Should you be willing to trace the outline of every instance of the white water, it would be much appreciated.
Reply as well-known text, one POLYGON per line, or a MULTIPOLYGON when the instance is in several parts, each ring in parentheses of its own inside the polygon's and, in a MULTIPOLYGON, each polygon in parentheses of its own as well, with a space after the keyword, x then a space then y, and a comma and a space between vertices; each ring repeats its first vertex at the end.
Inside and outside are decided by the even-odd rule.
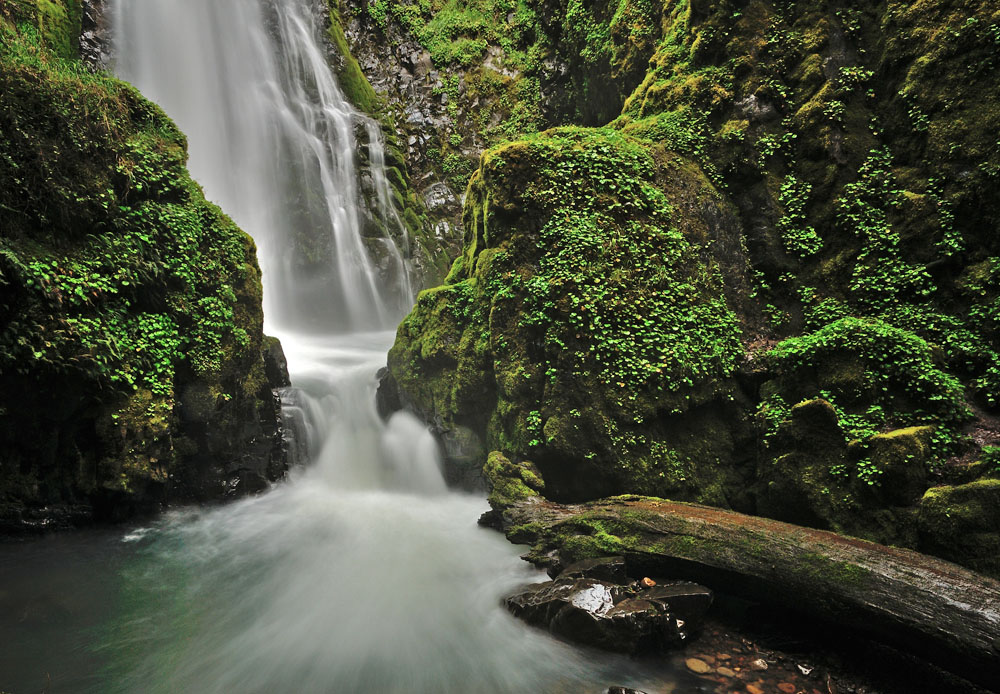
MULTIPOLYGON (((112 0, 116 72, 139 87, 147 97, 163 106, 189 138, 190 170, 210 199, 218 204, 256 239, 265 280, 265 314, 270 329, 325 333, 394 327, 412 299, 409 278, 397 239, 405 239, 383 172, 373 165, 376 208, 369 212, 361 206, 355 128, 367 134, 374 125, 347 104, 327 64, 317 21, 302 0, 112 0), (365 236, 367 217, 378 218, 391 229, 389 236, 365 236)), ((377 158, 382 162, 379 142, 374 144, 377 158)))
POLYGON ((282 339, 307 431, 311 463, 266 495, 214 510, 180 512, 125 537, 129 550, 115 583, 123 596, 116 617, 99 629, 100 655, 108 669, 94 690, 130 692, 411 692, 598 692, 611 683, 634 684, 615 659, 583 654, 513 620, 499 605, 501 596, 525 581, 541 579, 500 535, 475 525, 485 500, 446 490, 434 439, 416 419, 402 413, 383 424, 374 408, 375 375, 393 338, 391 331, 413 297, 404 258, 408 252, 386 179, 379 130, 347 105, 326 63, 317 23, 304 0, 113 0, 117 71, 165 109, 189 138, 191 171, 210 197, 256 238, 264 276, 266 327, 282 339), (362 209, 354 127, 359 123, 369 142, 374 211, 362 209), (366 213, 380 218, 390 233, 382 238, 363 238, 366 213))

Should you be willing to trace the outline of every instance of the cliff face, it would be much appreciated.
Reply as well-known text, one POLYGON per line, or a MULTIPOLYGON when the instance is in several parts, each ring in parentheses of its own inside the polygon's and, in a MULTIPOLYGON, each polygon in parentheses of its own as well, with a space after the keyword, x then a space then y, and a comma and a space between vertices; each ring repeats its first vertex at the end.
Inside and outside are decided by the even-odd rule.
POLYGON ((262 335, 261 286, 253 241, 206 199, 185 171, 186 140, 162 111, 127 84, 87 69, 75 58, 81 18, 78 2, 9 2, 0 9, 0 365, 0 520, 10 527, 95 517, 118 518, 171 501, 211 499, 258 489, 283 474, 279 410, 265 364, 265 349, 281 350, 262 335))
POLYGON ((1000 147, 992 124, 1000 113, 1000 10, 976 2, 709 2, 697 0, 523 2, 457 1, 417 7, 385 0, 358 9, 355 21, 406 39, 426 52, 431 69, 420 78, 421 53, 391 94, 441 82, 450 121, 414 124, 433 132, 416 147, 456 141, 467 155, 509 138, 525 140, 488 149, 472 177, 465 206, 465 247, 445 285, 424 294, 398 334, 383 395, 421 413, 441 431, 457 461, 480 466, 490 450, 538 464, 551 497, 576 500, 625 491, 693 499, 927 550, 996 573, 1000 515, 997 509, 1000 288, 997 184, 1000 147), (507 85, 535 84, 528 102, 480 91, 484 74, 507 85), (597 129, 530 135, 534 129, 567 123, 605 126, 597 129), (502 121, 464 129, 467 120, 480 113, 499 113, 502 121), (664 209, 656 215, 647 207, 646 186, 661 191, 664 209), (531 103, 537 117, 511 121, 531 103), (577 161, 610 162, 607 171, 577 161))

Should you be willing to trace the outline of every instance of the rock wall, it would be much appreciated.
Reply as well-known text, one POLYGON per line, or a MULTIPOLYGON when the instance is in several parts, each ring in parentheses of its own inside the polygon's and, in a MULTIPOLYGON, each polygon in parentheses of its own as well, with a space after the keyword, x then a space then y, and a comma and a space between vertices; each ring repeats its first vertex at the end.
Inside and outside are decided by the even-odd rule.
POLYGON ((84 67, 76 57, 82 20, 79 2, 23 2, 0 6, 0 346, 0 525, 9 530, 95 519, 119 519, 173 502, 218 499, 259 490, 284 473, 279 404, 273 389, 288 383, 274 367, 269 377, 265 355, 270 350, 272 365, 280 363, 280 345, 262 335, 260 273, 252 240, 205 197, 186 172, 186 140, 166 115, 129 85, 84 67))
POLYGON ((356 6, 348 31, 385 41, 404 70, 375 66, 361 37, 360 62, 378 89, 402 104, 413 93, 411 147, 433 164, 435 150, 465 157, 487 148, 472 175, 464 212, 465 246, 445 284, 424 294, 398 332, 383 398, 415 410, 439 429, 456 463, 480 466, 492 450, 537 464, 552 498, 581 499, 625 491, 697 500, 930 551, 995 574, 1000 510, 988 500, 999 474, 1000 256, 996 188, 1000 145, 991 124, 1000 112, 1000 10, 967 0, 905 3, 661 0, 522 2, 468 0, 421 7, 381 0, 356 6), (648 185, 660 191, 669 212, 654 216, 633 194, 648 185), (634 147, 658 163, 643 174, 621 157, 634 147), (533 135, 538 129, 569 122, 605 128, 533 135), (580 170, 579 160, 611 162, 611 170, 580 170), (483 75, 507 86, 484 99, 483 75), (684 277, 697 292, 675 287, 684 277), (677 234, 692 250, 679 251, 677 234))

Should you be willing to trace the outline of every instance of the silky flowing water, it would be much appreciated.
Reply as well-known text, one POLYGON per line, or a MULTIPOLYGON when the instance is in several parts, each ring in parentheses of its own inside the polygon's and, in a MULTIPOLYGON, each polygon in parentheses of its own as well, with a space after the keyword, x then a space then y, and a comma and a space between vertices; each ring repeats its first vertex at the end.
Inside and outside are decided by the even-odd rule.
POLYGON ((402 413, 383 423, 375 409, 376 370, 384 364, 394 328, 412 300, 405 235, 391 203, 378 127, 347 104, 330 71, 314 7, 304 0, 112 0, 116 71, 164 108, 189 138, 190 169, 210 197, 255 238, 264 275, 266 329, 283 339, 309 462, 262 496, 215 508, 176 510, 146 527, 78 533, 0 547, 0 691, 22 692, 389 693, 599 692, 612 683, 648 687, 655 692, 674 691, 676 679, 631 661, 573 648, 514 620, 499 605, 503 595, 520 584, 545 578, 518 559, 518 548, 475 522, 487 506, 483 498, 446 489, 435 440, 417 420, 402 413))

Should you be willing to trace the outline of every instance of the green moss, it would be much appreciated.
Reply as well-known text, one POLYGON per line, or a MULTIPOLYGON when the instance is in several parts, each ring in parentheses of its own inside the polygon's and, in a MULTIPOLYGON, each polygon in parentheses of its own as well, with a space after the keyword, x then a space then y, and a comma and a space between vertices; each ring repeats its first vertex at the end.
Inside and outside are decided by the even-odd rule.
POLYGON ((1000 575, 1000 495, 1000 479, 983 479, 963 485, 936 487, 928 490, 920 503, 917 516, 921 545, 923 549, 996 577, 1000 575))
MULTIPOLYGON (((1000 18, 993 7, 972 0, 839 6, 795 3, 565 2, 516 26, 501 54, 484 55, 477 40, 493 41, 484 25, 515 5, 482 0, 413 7, 403 21, 432 45, 449 90, 512 107, 516 85, 550 85, 543 114, 522 122, 611 123, 625 138, 566 131, 531 138, 488 151, 469 188, 464 252, 447 282, 480 279, 469 321, 435 333, 435 338, 474 349, 489 374, 472 382, 486 394, 471 405, 495 447, 539 461, 552 490, 566 490, 582 477, 602 491, 641 490, 732 505, 742 487, 754 486, 738 503, 767 512, 900 544, 914 545, 913 504, 932 475, 952 475, 948 459, 975 446, 962 439, 971 400, 990 411, 1000 400, 1000 247, 997 242, 1000 141, 989 124, 1000 118, 1000 89, 995 74, 1000 18), (657 283, 684 262, 672 253, 671 228, 678 230, 712 272, 717 258, 726 283, 710 290, 726 304, 695 301, 703 327, 713 306, 761 340, 783 343, 763 362, 752 349, 744 365, 766 371, 764 389, 742 402, 718 356, 730 353, 727 329, 668 331, 632 323, 625 306, 644 316, 649 295, 671 295, 673 280, 657 283), (594 166, 595 182, 577 152, 591 151, 611 166, 662 191, 671 207, 666 225, 635 201, 630 181, 594 166), (677 345, 676 362, 666 359, 663 389, 644 363, 660 368, 658 348, 677 345), (742 426, 756 404, 762 447, 748 446, 742 426), (634 147, 653 156, 652 176, 635 175, 637 161, 621 155, 634 147), (723 201, 709 232, 698 218, 704 199, 723 201), (831 413, 827 427, 800 420, 809 409, 831 413), (671 183, 695 178, 701 193, 685 197, 671 183), (507 258, 481 266, 483 249, 501 249, 507 258), (638 285, 617 295, 592 281, 599 274, 616 287, 638 285), (557 80, 543 70, 553 63, 567 69, 557 80), (610 315, 590 312, 593 305, 618 308, 610 315), (513 67, 514 78, 491 70, 491 66, 513 67), (731 223, 735 236, 717 235, 731 223), (735 397, 730 411, 717 403, 735 397), (816 455, 817 440, 831 447, 816 455), (798 496, 802 504, 777 503, 798 496)), ((482 133, 490 144, 531 129, 520 125, 482 133)), ((453 374, 451 367, 422 363, 424 375, 453 374)), ((454 363, 466 357, 448 347, 454 363)))
POLYGON ((489 455, 482 471, 490 486, 489 502, 494 509, 503 509, 516 502, 541 495, 544 491, 545 486, 538 472, 530 462, 512 463, 501 452, 493 451, 489 455))
POLYGON ((339 8, 340 4, 339 0, 328 0, 328 8, 330 15, 330 21, 327 31, 328 38, 339 53, 342 62, 337 74, 339 85, 344 94, 352 104, 360 110, 372 114, 378 114, 383 106, 381 101, 362 71, 356 59, 351 53, 344 32, 339 8))
POLYGON ((947 456, 959 428, 970 417, 960 382, 936 363, 932 346, 914 334, 875 320, 843 318, 811 334, 785 340, 766 356, 792 399, 818 395, 846 409, 840 415, 849 437, 866 439, 888 423, 901 427, 926 424, 939 426, 931 446, 937 456, 947 456))
MULTIPOLYGON (((261 377, 261 286, 253 241, 204 196, 185 170, 186 140, 166 115, 129 85, 65 57, 67 42, 51 39, 53 8, 38 4, 40 33, 24 22, 16 29, 0 15, 0 307, 0 391, 9 394, 30 390, 57 396, 61 406, 39 413, 32 401, 16 408, 0 403, 8 416, 0 430, 0 446, 9 465, 33 471, 39 503, 83 502, 82 493, 120 492, 141 497, 150 484, 166 484, 171 474, 190 483, 192 477, 179 473, 184 456, 173 447, 171 437, 179 431, 185 391, 197 382, 217 395, 203 422, 214 422, 220 437, 232 435, 231 451, 215 451, 222 467, 227 456, 240 455, 240 427, 259 425, 258 397, 266 385, 261 377), (37 427, 49 432, 53 443, 40 452, 31 433, 37 427)), ((79 31, 69 24, 64 37, 79 31)))
POLYGON ((688 204, 715 204, 716 194, 698 171, 660 149, 611 131, 562 129, 488 152, 471 181, 467 203, 465 252, 449 276, 450 284, 422 295, 414 312, 406 319, 390 356, 390 366, 404 391, 428 411, 447 412, 455 419, 484 408, 490 412, 485 434, 489 444, 511 455, 533 459, 547 472, 554 459, 586 461, 611 452, 623 462, 617 475, 650 490, 674 488, 676 457, 667 441, 636 436, 634 429, 646 419, 704 404, 719 395, 718 381, 732 374, 740 349, 738 321, 723 295, 720 269, 697 250, 709 232, 694 222, 676 225, 669 195, 688 204), (475 400, 463 411, 455 391, 467 392, 475 400), (520 219, 538 220, 535 230, 523 234, 520 219), (495 402, 484 401, 483 393, 497 393, 495 402))

